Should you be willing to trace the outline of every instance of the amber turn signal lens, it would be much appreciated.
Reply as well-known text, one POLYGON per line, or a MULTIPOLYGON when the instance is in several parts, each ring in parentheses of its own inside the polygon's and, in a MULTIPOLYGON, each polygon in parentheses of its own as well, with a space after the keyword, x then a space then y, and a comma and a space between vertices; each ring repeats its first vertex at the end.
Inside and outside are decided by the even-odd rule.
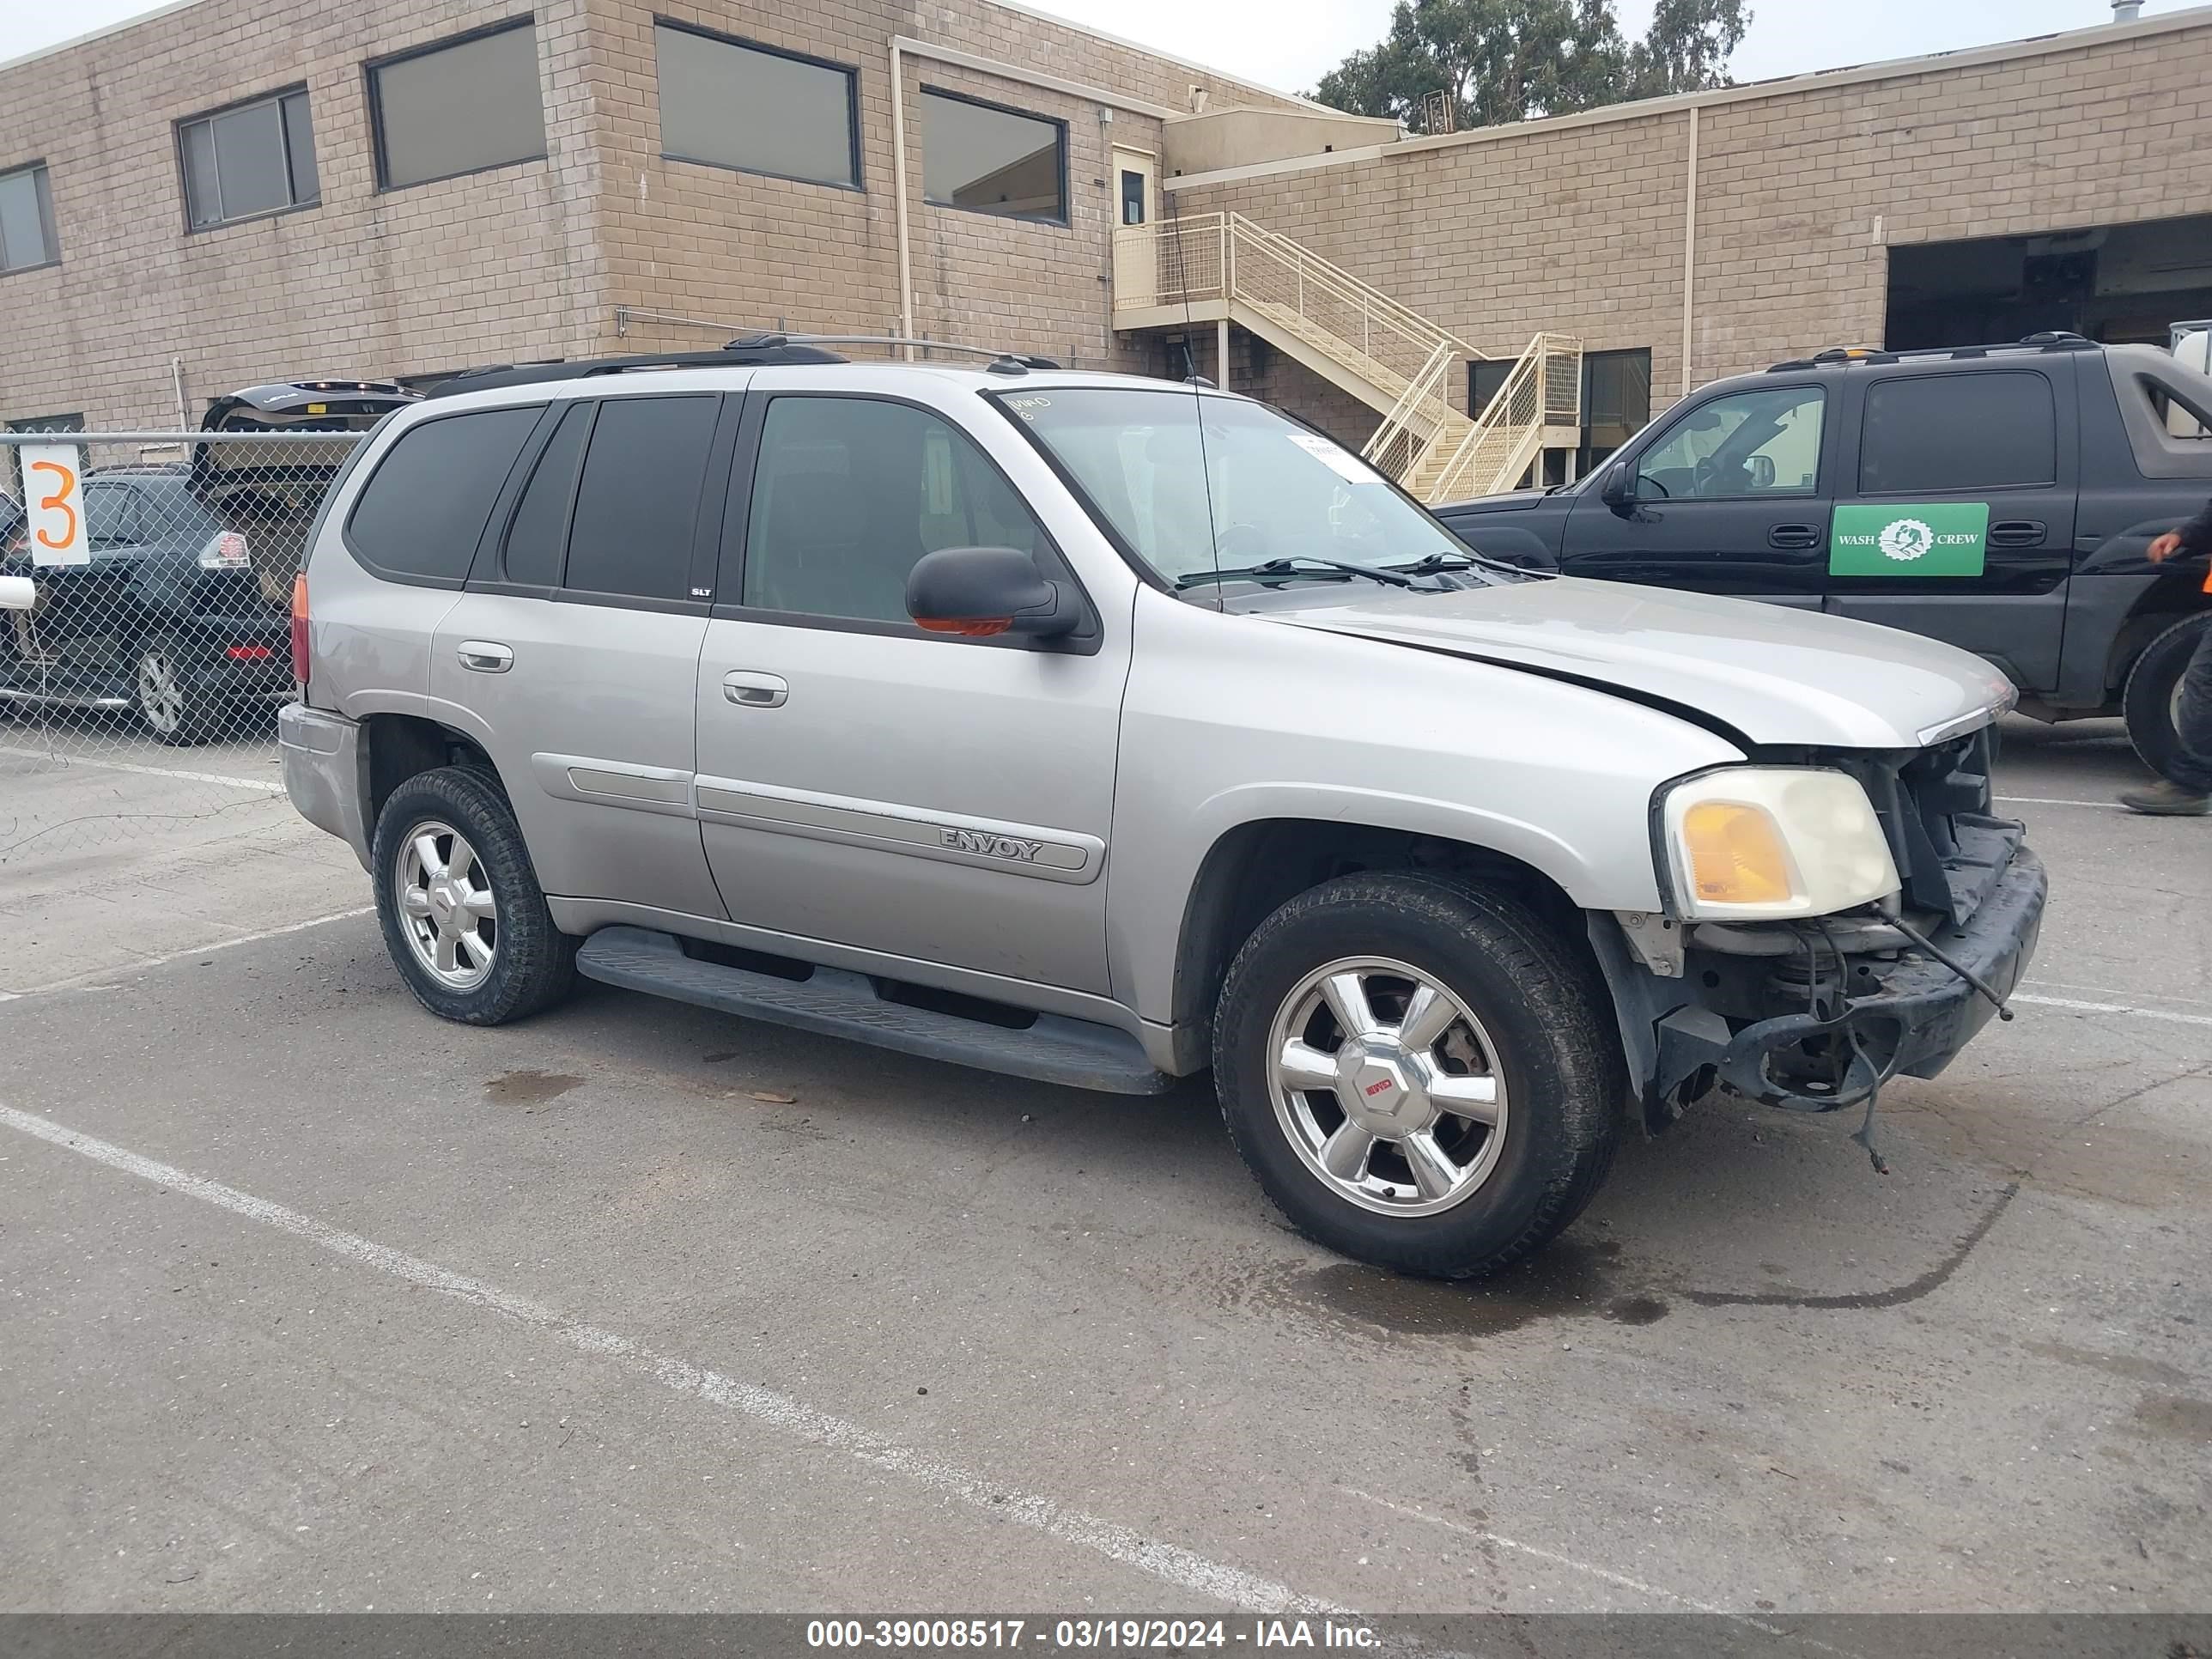
POLYGON ((1792 896, 1790 864, 1778 830, 1771 816, 1761 808, 1737 802, 1706 801, 1690 806, 1682 821, 1681 838, 1689 859, 1694 895, 1701 902, 1731 904, 1758 904, 1785 902, 1792 896))
POLYGON ((990 637, 1006 633, 1011 627, 1011 617, 959 620, 950 619, 915 618, 916 623, 923 630, 967 637, 990 637))

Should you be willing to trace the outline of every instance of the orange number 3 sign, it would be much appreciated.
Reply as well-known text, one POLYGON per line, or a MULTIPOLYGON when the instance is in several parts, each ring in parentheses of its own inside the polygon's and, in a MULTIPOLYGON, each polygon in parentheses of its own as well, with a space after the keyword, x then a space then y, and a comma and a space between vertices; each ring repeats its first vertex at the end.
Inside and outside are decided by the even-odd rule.
POLYGON ((90 551, 82 527, 82 500, 77 453, 73 446, 25 446, 21 453, 29 503, 34 562, 40 565, 69 565, 89 562, 90 551))

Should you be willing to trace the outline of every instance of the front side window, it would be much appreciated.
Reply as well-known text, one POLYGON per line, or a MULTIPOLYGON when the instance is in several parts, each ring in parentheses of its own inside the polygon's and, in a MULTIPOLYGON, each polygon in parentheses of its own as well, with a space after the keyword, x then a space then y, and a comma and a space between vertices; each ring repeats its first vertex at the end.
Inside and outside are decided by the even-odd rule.
POLYGON ((720 401, 715 395, 609 398, 599 405, 573 509, 563 585, 568 590, 665 601, 689 599, 697 513, 720 401))
POLYGON ((352 509, 346 529, 348 542, 363 560, 380 573, 457 583, 465 578, 499 492, 541 415, 538 405, 476 411, 421 422, 401 434, 380 462, 352 509))
POLYGON ((42 162, 0 173, 0 272, 23 270, 54 263, 60 258, 54 229, 48 170, 42 162))
POLYGON ((1060 122, 1006 110, 925 88, 920 99, 925 152, 924 192, 927 202, 1010 217, 1057 222, 1066 222, 1065 126, 1060 122))
POLYGON ((304 88, 275 95, 243 106, 181 122, 179 130, 189 225, 197 229, 318 203, 320 198, 307 96, 304 88))
POLYGON ((816 183, 856 186, 859 181, 854 72, 849 69, 741 43, 663 21, 654 27, 664 156, 816 183))
POLYGON ((1899 377, 1875 381, 1867 390, 1861 445, 1860 492, 1874 495, 2054 483, 2056 477, 2056 411, 2051 381, 2041 374, 2019 370, 1899 377))
POLYGON ((860 398, 786 396, 772 401, 765 416, 748 518, 742 603, 776 612, 906 624, 905 592, 908 573, 924 554, 955 546, 1011 546, 1034 556, 1047 545, 1044 533, 1012 487, 972 441, 936 415, 904 404, 860 398))
POLYGON ((1172 584, 1279 561, 1334 560, 1376 568, 1401 567, 1436 555, 1466 562, 1468 550, 1358 457, 1265 406, 1239 399, 1173 391, 1082 387, 1003 395, 999 400, 1072 478, 1109 534, 1172 584))
POLYGON ((1817 489, 1826 398, 1820 387, 1760 389, 1718 397, 1691 410, 1638 459, 1636 495, 1644 500, 1713 500, 1811 495, 1817 489))
POLYGON ((376 134, 379 185, 385 189, 398 188, 546 156, 543 104, 535 28, 527 21, 369 66, 369 97, 376 134))

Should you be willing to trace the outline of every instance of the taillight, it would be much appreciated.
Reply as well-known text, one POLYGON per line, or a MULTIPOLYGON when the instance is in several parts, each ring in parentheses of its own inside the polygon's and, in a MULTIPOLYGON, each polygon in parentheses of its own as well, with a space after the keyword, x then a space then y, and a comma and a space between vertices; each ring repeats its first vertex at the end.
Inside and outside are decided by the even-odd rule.
POLYGON ((250 568, 250 556, 246 538, 241 533, 227 531, 217 534, 199 553, 198 562, 200 568, 206 570, 241 569, 250 568))
POLYGON ((309 602, 307 574, 303 571, 295 574, 293 587, 290 617, 290 653, 295 682, 304 687, 309 680, 309 602))
POLYGON ((224 647, 224 655, 228 659, 238 661, 265 661, 273 658, 274 652, 269 646, 256 644, 231 644, 224 647))

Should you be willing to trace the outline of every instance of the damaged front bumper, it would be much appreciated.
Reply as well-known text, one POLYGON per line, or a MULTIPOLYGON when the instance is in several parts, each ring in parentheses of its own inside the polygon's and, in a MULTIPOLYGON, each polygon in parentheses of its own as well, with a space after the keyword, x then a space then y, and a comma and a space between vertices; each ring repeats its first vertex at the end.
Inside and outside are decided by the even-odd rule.
MULTIPOLYGON (((1612 990, 1648 1127, 1656 1132, 1716 1082, 1752 1100, 1789 1109, 1826 1112, 1859 1103, 1893 1076, 1934 1078, 1997 1012, 1992 1002, 1951 966, 1917 951, 1843 955, 1832 951, 1816 924, 1799 929, 1790 954, 1765 957, 1756 1011, 1747 1012, 1742 980, 1714 989, 1711 981, 1752 971, 1743 961, 1722 961, 1693 949, 1680 977, 1660 977, 1636 959, 1611 917, 1592 919, 1591 939, 1612 990)), ((2045 867, 2026 846, 2015 846, 1963 926, 1932 930, 1926 938, 1999 999, 2008 996, 2024 975, 2037 944, 2048 890, 2045 867)))

